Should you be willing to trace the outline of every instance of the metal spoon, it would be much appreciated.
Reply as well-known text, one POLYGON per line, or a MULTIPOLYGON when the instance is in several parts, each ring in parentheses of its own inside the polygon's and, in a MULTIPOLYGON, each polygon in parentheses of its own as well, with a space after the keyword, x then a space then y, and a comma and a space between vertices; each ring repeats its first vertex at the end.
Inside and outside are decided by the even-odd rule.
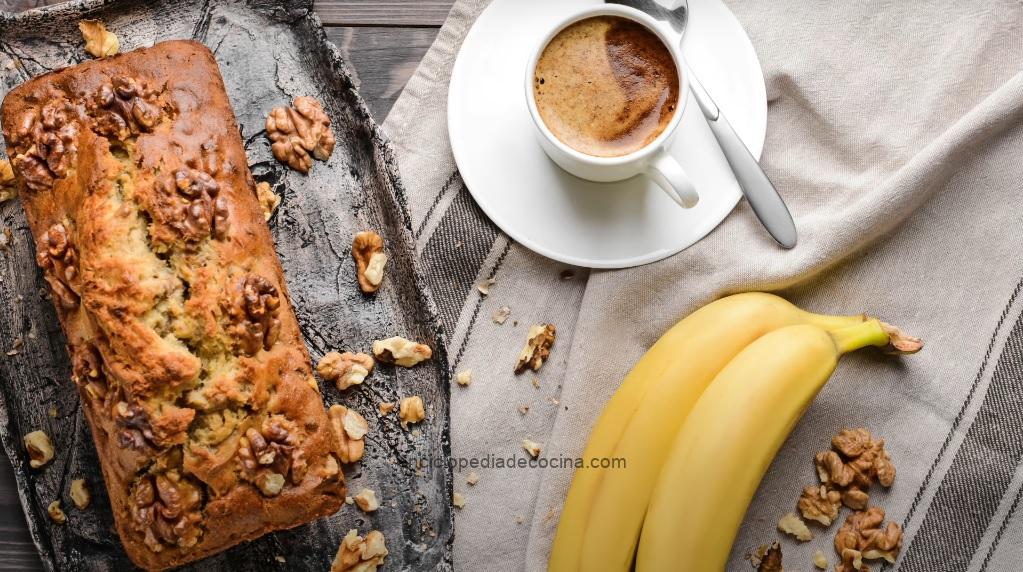
MULTIPOLYGON (((744 194, 757 217, 776 241, 785 248, 795 247, 797 240, 797 232, 790 212, 771 181, 726 119, 686 62, 682 61, 683 72, 687 74, 693 94, 708 122, 744 194)), ((676 1, 677 7, 669 9, 654 0, 605 0, 605 2, 630 6, 645 12, 654 18, 667 23, 681 36, 685 33, 688 16, 688 0, 676 1)))

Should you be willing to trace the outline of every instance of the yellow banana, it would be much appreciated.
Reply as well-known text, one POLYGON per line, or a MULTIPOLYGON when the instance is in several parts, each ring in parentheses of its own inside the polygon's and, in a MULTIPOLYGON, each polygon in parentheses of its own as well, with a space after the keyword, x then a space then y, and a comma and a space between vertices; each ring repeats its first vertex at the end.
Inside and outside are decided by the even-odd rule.
POLYGON ((687 571, 724 571, 736 535, 761 478, 797 421, 833 372, 841 355, 863 347, 891 345, 906 354, 919 350, 923 344, 872 318, 859 324, 832 331, 811 325, 795 325, 778 329, 755 340, 724 367, 695 404, 673 442, 654 489, 643 524, 636 563, 636 572, 687 571))
POLYGON ((627 467, 606 469, 586 468, 576 471, 561 515, 547 568, 552 572, 583 571, 630 571, 649 496, 671 443, 693 405, 714 377, 741 351, 755 340, 775 329, 796 324, 811 324, 828 331, 864 322, 863 316, 826 316, 809 313, 776 296, 763 293, 743 293, 723 298, 698 310, 677 324, 659 339, 632 369, 597 420, 584 453, 584 459, 624 457, 627 467))

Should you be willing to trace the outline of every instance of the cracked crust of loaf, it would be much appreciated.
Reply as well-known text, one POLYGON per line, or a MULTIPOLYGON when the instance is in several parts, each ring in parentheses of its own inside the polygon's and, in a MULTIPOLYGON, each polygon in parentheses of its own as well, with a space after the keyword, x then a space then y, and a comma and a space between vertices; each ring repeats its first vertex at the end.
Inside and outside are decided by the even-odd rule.
POLYGON ((338 511, 346 494, 338 460, 339 442, 331 431, 256 192, 238 130, 216 62, 207 48, 193 41, 172 41, 39 76, 8 93, 0 110, 4 134, 44 272, 72 353, 73 373, 95 441, 121 542, 136 565, 152 570, 176 567, 277 529, 289 528, 338 511))

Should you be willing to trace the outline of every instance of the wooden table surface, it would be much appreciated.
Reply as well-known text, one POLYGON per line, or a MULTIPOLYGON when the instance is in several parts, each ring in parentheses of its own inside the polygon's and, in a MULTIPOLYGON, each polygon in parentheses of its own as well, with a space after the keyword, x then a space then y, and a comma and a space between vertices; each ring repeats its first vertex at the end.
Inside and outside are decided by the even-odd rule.
MULTIPOLYGON (((382 123, 398 95, 433 41, 450 8, 452 0, 315 0, 314 7, 326 28, 328 37, 340 48, 360 82, 360 90, 375 118, 382 123)), ((16 490, 12 469, 6 456, 0 452, 0 570, 41 570, 42 566, 30 538, 16 490)), ((0 10, 14 12, 57 3, 61 0, 0 0, 0 10)))

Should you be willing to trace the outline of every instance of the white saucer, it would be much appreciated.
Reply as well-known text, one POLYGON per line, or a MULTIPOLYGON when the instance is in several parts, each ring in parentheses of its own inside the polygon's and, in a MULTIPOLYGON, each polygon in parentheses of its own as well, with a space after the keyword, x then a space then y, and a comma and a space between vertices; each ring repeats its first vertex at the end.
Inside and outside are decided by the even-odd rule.
MULTIPOLYGON (((691 176, 701 196, 698 206, 685 211, 676 205, 649 180, 641 176, 620 183, 594 184, 568 175, 547 158, 536 141, 525 100, 523 80, 527 60, 544 35, 559 19, 595 0, 494 0, 479 17, 465 39, 453 68, 448 99, 448 128, 453 153, 463 181, 483 211, 513 239, 535 252, 565 263, 594 268, 621 268, 649 263, 669 256, 695 243, 716 227, 734 207, 742 194, 696 102, 690 95, 671 151, 691 176)), ((690 19, 682 50, 692 68, 755 157, 760 157, 766 131, 766 91, 759 61, 752 45, 738 21, 720 0, 690 0, 690 19)))

